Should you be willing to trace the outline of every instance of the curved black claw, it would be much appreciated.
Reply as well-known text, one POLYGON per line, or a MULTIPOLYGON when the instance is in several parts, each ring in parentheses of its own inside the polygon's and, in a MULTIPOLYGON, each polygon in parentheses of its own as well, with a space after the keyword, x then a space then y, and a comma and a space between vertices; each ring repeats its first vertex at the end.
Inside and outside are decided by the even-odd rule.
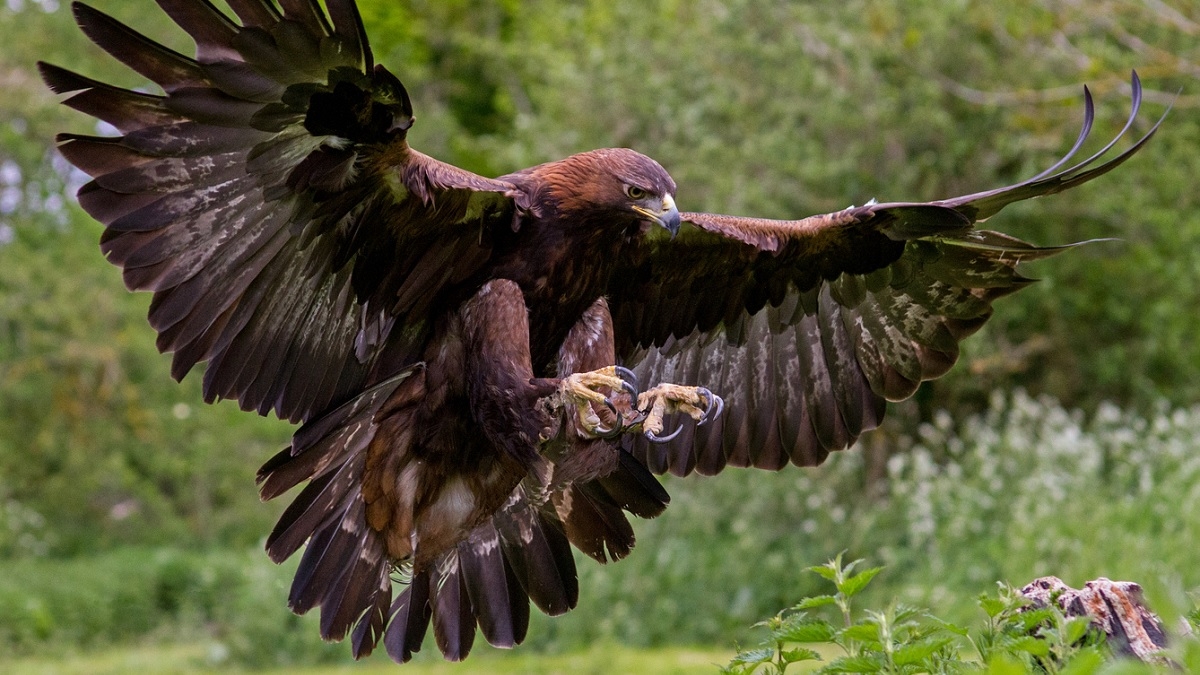
POLYGON ((605 398, 603 403, 612 413, 617 422, 612 429, 606 429, 600 426, 595 427, 595 433, 598 438, 610 440, 620 435, 626 429, 621 415, 615 406, 609 398, 605 398))
POLYGON ((699 388, 697 393, 706 399, 706 405, 700 420, 698 422, 697 426, 702 426, 706 424, 710 421, 719 417, 723 411, 724 403, 722 398, 705 388, 699 388), (715 412, 712 411, 715 406, 715 412))
POLYGON ((611 399, 606 397, 603 401, 604 405, 615 415, 619 418, 619 414, 616 408, 611 399))
POLYGON ((614 366, 615 374, 623 380, 623 389, 628 392, 635 403, 640 392, 638 388, 639 384, 638 379, 635 373, 629 369, 622 366, 614 366))
POLYGON ((597 427, 595 431, 597 439, 610 440, 617 438, 625 431, 626 427, 621 419, 619 417, 613 429, 605 429, 601 427, 597 427))
MULTIPOLYGON (((628 425, 625 424, 622 416, 610 398, 606 397, 602 403, 612 412, 617 421, 615 427, 611 430, 600 428, 596 430, 598 437, 608 440, 618 437, 624 432, 628 425)), ((619 366, 614 366, 615 372, 622 380, 622 388, 631 396, 631 402, 635 405, 639 393, 637 389, 637 377, 633 372, 626 368, 619 366)))
POLYGON ((661 444, 667 443, 676 438, 681 432, 684 426, 680 425, 674 432, 667 436, 659 436, 649 431, 644 432, 645 437, 652 443, 661 444))

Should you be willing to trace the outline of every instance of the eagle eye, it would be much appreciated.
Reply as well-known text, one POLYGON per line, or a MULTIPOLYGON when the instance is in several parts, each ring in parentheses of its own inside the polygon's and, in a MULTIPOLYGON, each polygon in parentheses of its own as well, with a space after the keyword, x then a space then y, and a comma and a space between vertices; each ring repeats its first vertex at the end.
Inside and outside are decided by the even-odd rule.
POLYGON ((642 188, 632 185, 625 185, 625 194, 631 199, 636 201, 644 199, 649 196, 649 192, 642 188))

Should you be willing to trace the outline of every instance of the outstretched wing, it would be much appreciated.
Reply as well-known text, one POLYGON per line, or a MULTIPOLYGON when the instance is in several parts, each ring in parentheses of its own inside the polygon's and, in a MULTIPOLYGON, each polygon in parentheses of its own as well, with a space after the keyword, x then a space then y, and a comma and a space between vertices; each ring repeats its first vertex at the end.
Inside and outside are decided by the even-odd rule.
POLYGON ((390 340, 388 362, 403 361, 424 335, 426 312, 480 267, 490 254, 480 229, 516 216, 512 184, 486 179, 422 155, 406 144, 412 109, 402 84, 373 60, 354 1, 329 0, 328 17, 316 0, 284 0, 281 10, 268 0, 228 0, 242 26, 204 0, 157 0, 162 8, 196 41, 195 59, 167 49, 85 4, 74 5, 77 22, 95 43, 164 90, 161 96, 120 89, 45 63, 39 65, 45 80, 55 92, 73 93, 64 103, 115 126, 121 137, 59 136, 59 149, 71 162, 95 178, 78 192, 82 207, 107 226, 100 245, 110 261, 122 268, 129 289, 154 291, 148 320, 159 333, 158 349, 174 353, 172 374, 180 379, 199 361, 210 360, 204 379, 205 399, 234 398, 245 408, 294 420, 308 419, 391 374, 370 372, 393 326, 404 327, 390 340))
POLYGON ((686 426, 676 440, 657 446, 638 436, 632 450, 655 472, 716 474, 727 465, 780 469, 788 463, 815 465, 881 422, 886 402, 910 397, 922 381, 939 377, 957 360, 958 342, 978 329, 990 316, 992 301, 1030 282, 1017 271, 1018 262, 1051 256, 1066 247, 1043 248, 973 226, 1013 202, 1059 192, 1097 177, 1119 166, 1148 141, 1159 124, 1117 157, 1093 166, 1132 126, 1140 105, 1140 83, 1134 73, 1132 112, 1123 132, 1091 158, 1060 171, 1089 136, 1094 109, 1087 91, 1084 126, 1069 154, 1040 175, 1013 186, 935 202, 871 204, 790 222, 697 213, 682 214, 686 226, 676 240, 652 239, 615 274, 609 295, 620 358, 647 384, 663 381, 706 386, 726 399, 725 414, 705 427, 686 426))

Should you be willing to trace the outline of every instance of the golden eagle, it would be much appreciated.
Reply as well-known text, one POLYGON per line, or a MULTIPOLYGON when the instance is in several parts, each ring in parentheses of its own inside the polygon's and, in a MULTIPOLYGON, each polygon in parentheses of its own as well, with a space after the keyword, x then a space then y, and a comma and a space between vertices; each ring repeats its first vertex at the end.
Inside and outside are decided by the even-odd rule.
MULTIPOLYGON (((477 629, 496 647, 519 644, 527 634, 530 601, 547 614, 564 613, 578 602, 573 546, 600 562, 628 555, 635 538, 624 512, 653 518, 669 501, 654 473, 717 473, 727 466, 815 465, 881 422, 886 401, 904 399, 955 362, 959 342, 989 318, 992 301, 1027 284, 1016 265, 1059 252, 972 227, 1010 203, 1072 188, 1118 166, 1149 140, 1153 129, 1120 155, 1097 165, 1106 150, 1068 167, 1090 129, 1094 111, 1088 94, 1085 121, 1072 153, 1045 172, 1018 185, 927 203, 874 203, 790 222, 677 211, 674 181, 656 161, 629 149, 594 150, 492 179, 426 157, 406 142, 413 106, 400 80, 374 61, 354 0, 227 0, 238 22, 205 0, 156 0, 196 42, 194 58, 172 51, 91 7, 74 4, 78 24, 91 40, 162 89, 162 94, 127 91, 42 62, 43 79, 69 106, 115 126, 119 137, 60 135, 61 154, 93 178, 77 195, 82 208, 106 225, 100 247, 131 289, 154 292, 148 316, 177 379, 204 360, 203 395, 301 423, 290 446, 268 461, 257 474, 265 500, 306 482, 266 541, 270 558, 281 562, 307 544, 288 599, 296 613, 321 607, 321 636, 335 640, 350 635, 356 658, 383 644, 402 663, 418 650, 431 623, 438 647, 449 660, 467 656, 477 629), (665 435, 663 416, 677 411, 696 419, 665 435), (664 383, 638 394, 635 382, 664 383)), ((1133 83, 1132 126, 1141 98, 1136 74, 1133 83)))

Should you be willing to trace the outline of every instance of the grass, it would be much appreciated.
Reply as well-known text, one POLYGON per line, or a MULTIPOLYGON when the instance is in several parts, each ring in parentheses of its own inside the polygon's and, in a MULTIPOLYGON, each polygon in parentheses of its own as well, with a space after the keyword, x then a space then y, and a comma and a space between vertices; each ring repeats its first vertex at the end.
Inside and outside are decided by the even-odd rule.
MULTIPOLYGON (((503 651, 481 648, 464 663, 447 663, 428 653, 401 668, 384 657, 353 664, 303 666, 252 671, 264 675, 396 675, 471 675, 479 673, 545 675, 612 675, 650 673, 669 675, 716 671, 731 656, 729 651, 679 647, 643 649, 607 644, 582 651, 559 654, 545 654, 530 650, 503 651)), ((191 643, 187 644, 150 644, 84 652, 60 658, 40 657, 0 662, 0 670, 11 675, 122 675, 135 672, 141 675, 201 675, 230 672, 230 666, 221 664, 221 646, 216 643, 191 643)))
MULTIPOLYGON (((481 643, 461 673, 478 668, 513 668, 512 672, 589 672, 589 659, 611 672, 687 672, 726 663, 736 642, 754 643, 753 623, 821 590, 803 570, 842 551, 888 568, 863 596, 867 606, 884 607, 891 599, 928 608, 947 621, 967 625, 980 617, 975 598, 1001 580, 1018 586, 1051 573, 1075 587, 1100 576, 1142 583, 1148 604, 1171 625, 1195 604, 1188 594, 1200 588, 1194 552, 1200 526, 1200 406, 1141 415, 1106 406, 1089 415, 1020 394, 995 397, 988 412, 956 423, 941 415, 912 435, 885 439, 895 454, 884 464, 869 461, 871 447, 841 452, 817 469, 770 473, 732 470, 717 478, 667 479, 672 505, 661 518, 637 524, 638 546, 628 559, 606 567, 580 560, 580 606, 562 618, 534 615, 527 644, 511 653, 495 653, 481 643), (674 647, 680 644, 713 645, 713 652, 674 647)), ((315 614, 295 618, 284 605, 295 560, 276 567, 258 550, 117 549, 62 561, 36 557, 0 559, 0 655, 0 672, 203 672, 206 667, 266 669, 343 668, 349 648, 319 641, 315 614), (157 647, 144 642, 151 637, 178 646, 157 647), (82 656, 58 657, 65 644, 82 656), (158 671, 121 660, 142 658, 158 671), (145 643, 141 649, 109 646, 145 643)), ((407 672, 437 672, 436 647, 428 640, 421 665, 407 672)), ((384 657, 345 672, 389 666, 384 657)))

